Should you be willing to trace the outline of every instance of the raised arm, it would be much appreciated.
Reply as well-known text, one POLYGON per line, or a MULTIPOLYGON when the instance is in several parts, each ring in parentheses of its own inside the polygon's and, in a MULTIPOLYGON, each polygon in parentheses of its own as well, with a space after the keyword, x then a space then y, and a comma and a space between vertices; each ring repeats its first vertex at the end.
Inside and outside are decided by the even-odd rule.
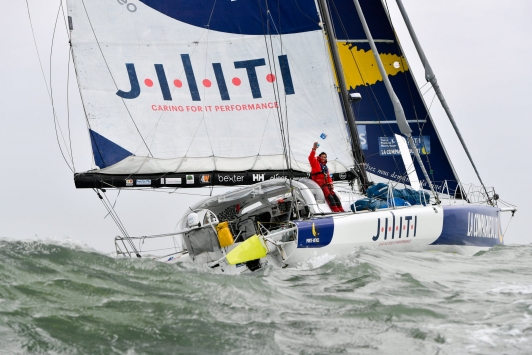
POLYGON ((319 143, 315 142, 309 155, 308 159, 311 166, 312 172, 317 172, 321 171, 321 168, 318 161, 317 162, 316 154, 316 150, 318 146, 318 144, 319 143))

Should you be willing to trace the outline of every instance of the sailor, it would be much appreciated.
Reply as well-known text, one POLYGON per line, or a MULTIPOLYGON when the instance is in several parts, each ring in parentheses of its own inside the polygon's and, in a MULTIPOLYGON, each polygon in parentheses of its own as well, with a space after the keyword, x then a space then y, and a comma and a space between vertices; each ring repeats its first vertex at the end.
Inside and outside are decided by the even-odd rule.
POLYGON ((333 212, 344 212, 344 211, 339 198, 334 191, 333 182, 330 176, 327 165, 327 154, 324 152, 320 153, 318 157, 316 157, 316 150, 318 146, 318 142, 315 142, 308 158, 311 166, 311 177, 321 188, 325 196, 327 202, 333 212))

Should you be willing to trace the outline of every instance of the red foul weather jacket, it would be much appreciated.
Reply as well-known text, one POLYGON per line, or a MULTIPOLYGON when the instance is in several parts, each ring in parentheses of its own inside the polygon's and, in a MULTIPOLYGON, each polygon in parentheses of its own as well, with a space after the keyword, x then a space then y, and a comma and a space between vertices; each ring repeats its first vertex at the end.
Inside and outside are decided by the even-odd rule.
POLYGON ((321 187, 328 184, 332 184, 333 183, 327 168, 327 173, 325 174, 322 169, 322 167, 318 160, 317 161, 316 152, 312 149, 308 158, 311 166, 311 178, 321 187))

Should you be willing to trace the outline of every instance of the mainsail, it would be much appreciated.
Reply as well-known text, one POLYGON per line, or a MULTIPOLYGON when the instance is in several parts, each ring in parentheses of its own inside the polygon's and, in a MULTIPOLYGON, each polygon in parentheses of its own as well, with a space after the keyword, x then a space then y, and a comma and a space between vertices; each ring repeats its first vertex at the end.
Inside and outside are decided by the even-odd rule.
POLYGON ((310 171, 307 158, 312 142, 319 140, 323 150, 327 151, 331 172, 344 175, 354 163, 325 39, 314 0, 259 1, 173 0, 114 1, 100 0, 69 0, 69 15, 74 61, 91 139, 96 170, 75 175, 76 187, 173 186, 190 187, 216 183, 225 184, 257 182, 288 172, 301 176, 310 171))
MULTIPOLYGON (((358 17, 353 0, 329 0, 331 14, 346 80, 351 92, 359 93, 363 99, 353 106, 357 119, 358 129, 361 136, 361 144, 367 163, 366 169, 370 173, 392 180, 409 183, 398 145, 394 135, 400 133, 394 114, 394 109, 379 72, 371 49, 358 17)), ((459 181, 439 136, 429 112, 411 72, 393 28, 384 2, 376 0, 359 0, 360 4, 391 83, 403 107, 416 144, 435 188, 441 190, 446 180, 449 191, 454 191, 459 181)), ((424 180, 419 180, 426 189, 428 183, 424 180)), ((419 165, 415 162, 416 170, 421 173, 419 165)))

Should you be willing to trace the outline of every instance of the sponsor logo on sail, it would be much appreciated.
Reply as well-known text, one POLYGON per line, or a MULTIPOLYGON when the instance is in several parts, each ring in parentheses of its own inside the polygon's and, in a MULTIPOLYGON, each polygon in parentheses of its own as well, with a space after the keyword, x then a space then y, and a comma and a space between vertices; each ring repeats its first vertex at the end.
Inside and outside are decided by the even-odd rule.
POLYGON ((343 173, 339 173, 339 177, 341 180, 345 180, 347 177, 347 175, 344 171, 343 173))
MULTIPOLYGON (((379 137, 379 156, 386 156, 399 155, 401 154, 396 139, 393 137, 379 137)), ((417 149, 421 155, 427 155, 431 153, 430 136, 423 136, 421 137, 412 137, 417 149)), ((410 154, 414 154, 411 148, 409 148, 410 154)))
POLYGON ((206 175, 201 175, 200 181, 202 184, 206 184, 211 183, 211 175, 209 174, 204 174, 206 175))
POLYGON ((219 182, 228 183, 240 183, 244 181, 244 175, 235 175, 237 174, 230 175, 218 174, 218 178, 219 182))
POLYGON ((139 186, 146 186, 151 185, 151 180, 149 179, 137 179, 136 181, 136 185, 139 186))
POLYGON ((177 185, 182 184, 182 178, 166 178, 166 184, 169 185, 177 185))
MULTIPOLYGON (((186 81, 185 83, 179 79, 172 80, 168 75, 176 73, 166 73, 163 64, 154 64, 157 79, 162 96, 165 101, 173 101, 172 95, 171 84, 177 88, 187 85, 192 101, 202 101, 196 74, 189 54, 180 54, 186 81)), ((239 69, 243 76, 247 76, 250 92, 253 99, 262 99, 261 85, 270 85, 279 79, 272 72, 259 79, 256 69, 266 65, 266 58, 249 59, 231 63, 235 69, 239 69)), ((211 63, 215 78, 206 78, 201 81, 202 85, 207 88, 211 87, 214 81, 217 86, 222 101, 231 101, 230 85, 237 87, 241 85, 242 81, 239 77, 232 78, 229 84, 222 68, 222 63, 211 63)), ((189 110, 194 112, 213 111, 229 111, 252 110, 278 107, 277 102, 268 102, 270 103, 253 104, 208 106, 175 106, 175 111, 182 111, 189 110)), ((136 99, 141 93, 141 87, 134 63, 125 63, 130 87, 129 91, 118 90, 115 94, 124 99, 136 99)), ((276 60, 286 95, 294 95, 295 91, 287 55, 279 55, 276 60)), ((150 87, 155 85, 154 80, 147 78, 143 80, 145 86, 150 87)), ((153 105, 151 109, 159 111, 159 105, 153 105)), ((128 0, 118 0, 126 3, 128 0)), ((168 109, 164 111, 174 111, 168 109)))
POLYGON ((186 184, 194 184, 194 175, 186 175, 186 184))
POLYGON ((368 150, 368 146, 367 135, 366 125, 357 125, 357 129, 359 134, 359 138, 360 144, 362 150, 368 150))
POLYGON ((133 186, 134 182, 133 183, 133 179, 126 179, 125 182, 126 182, 126 186, 133 186))
POLYGON ((281 179, 285 180, 289 178, 288 177, 283 175, 276 174, 274 175, 273 175, 269 178, 270 180, 281 179))

